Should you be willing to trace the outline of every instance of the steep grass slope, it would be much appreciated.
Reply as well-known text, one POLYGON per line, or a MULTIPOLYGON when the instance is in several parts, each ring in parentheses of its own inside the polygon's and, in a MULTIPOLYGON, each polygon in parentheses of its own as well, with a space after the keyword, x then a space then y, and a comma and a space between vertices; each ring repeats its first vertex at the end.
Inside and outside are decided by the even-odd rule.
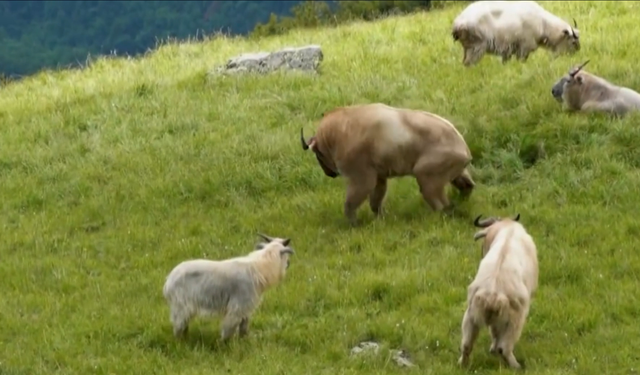
MULTIPOLYGON (((591 58, 589 70, 621 84, 639 88, 638 5, 633 2, 551 2, 544 5, 564 18, 576 17, 584 36, 582 53, 553 60, 541 50, 525 65, 488 58, 472 70, 461 67, 461 49, 450 38, 448 26, 460 8, 320 31, 300 31, 284 37, 257 42, 217 40, 202 44, 168 45, 144 60, 102 60, 85 71, 42 74, 0 91, 0 171, 1 175, 0 256, 0 374, 384 374, 388 373, 463 374, 456 364, 467 287, 480 261, 479 244, 472 241, 475 215, 512 215, 518 212, 540 248, 540 288, 515 356, 524 358, 529 374, 629 374, 640 364, 639 289, 640 254, 638 250, 640 165, 638 116, 616 121, 603 116, 569 115, 550 97, 551 84, 573 64, 591 58), (309 136, 321 113, 336 106, 377 101, 432 111, 451 119, 464 134, 474 153, 473 173, 478 190, 451 217, 431 212, 421 198, 414 179, 392 180, 385 205, 386 217, 375 221, 365 204, 359 213, 363 226, 350 230, 342 216, 344 181, 325 177, 311 154, 301 151, 298 136, 301 125, 309 136), (161 291, 165 276, 176 263, 194 257, 222 258, 250 252, 257 231, 292 238, 296 252, 285 284, 269 292, 254 318, 250 338, 220 347, 218 321, 194 321, 187 342, 174 341, 161 291), (309 43, 321 43, 326 57, 319 78, 300 75, 206 79, 206 70, 240 53, 309 43), (417 367, 399 370, 384 351, 376 358, 348 358, 350 348, 365 338, 407 350, 417 367), (534 147, 543 147, 547 155, 532 165, 530 156, 534 147)), ((497 375, 502 365, 488 353, 489 333, 483 330, 472 356, 471 372, 497 375)))

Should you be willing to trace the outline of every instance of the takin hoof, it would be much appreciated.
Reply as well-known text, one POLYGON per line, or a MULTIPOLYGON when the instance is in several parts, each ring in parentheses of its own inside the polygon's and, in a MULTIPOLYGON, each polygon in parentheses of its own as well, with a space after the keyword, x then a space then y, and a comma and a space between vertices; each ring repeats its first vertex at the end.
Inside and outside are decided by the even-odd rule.
POLYGON ((457 362, 459 366, 464 367, 468 366, 468 358, 464 357, 465 356, 460 356, 457 362))
POLYGON ((457 207, 454 203, 450 203, 449 205, 442 209, 442 213, 448 216, 454 215, 457 208, 457 207))

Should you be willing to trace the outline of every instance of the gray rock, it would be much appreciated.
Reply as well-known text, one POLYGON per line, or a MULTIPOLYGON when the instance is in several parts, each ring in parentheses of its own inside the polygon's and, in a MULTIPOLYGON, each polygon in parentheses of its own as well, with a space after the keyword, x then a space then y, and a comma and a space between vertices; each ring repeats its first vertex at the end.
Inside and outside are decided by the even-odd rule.
POLYGON ((396 350, 392 351, 392 357, 397 364, 401 367, 413 367, 414 365, 409 359, 407 352, 403 350, 396 350))
POLYGON ((351 356, 365 352, 369 352, 373 354, 377 354, 379 350, 380 345, 374 342, 361 342, 356 346, 351 349, 351 356))
MULTIPOLYGON (((360 343, 356 346, 351 349, 351 356, 365 354, 370 354, 377 355, 381 346, 378 343, 370 341, 366 341, 360 343)), ((415 366, 410 360, 406 351, 404 350, 391 350, 391 356, 398 366, 403 367, 413 367, 415 366)))
POLYGON ((323 54, 320 45, 309 45, 297 48, 287 48, 270 53, 266 52, 248 53, 232 58, 225 65, 215 68, 213 73, 224 74, 247 73, 254 73, 267 74, 281 69, 288 70, 294 70, 317 73, 319 66, 323 59, 323 54))

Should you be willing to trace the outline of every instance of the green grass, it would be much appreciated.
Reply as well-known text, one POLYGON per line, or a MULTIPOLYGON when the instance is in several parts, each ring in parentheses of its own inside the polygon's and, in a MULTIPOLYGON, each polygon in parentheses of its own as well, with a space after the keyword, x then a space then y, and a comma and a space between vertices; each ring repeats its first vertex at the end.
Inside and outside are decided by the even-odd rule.
POLYGON ((639 115, 616 121, 600 115, 567 114, 550 96, 551 85, 573 64, 591 58, 588 70, 623 85, 640 89, 637 2, 551 2, 544 6, 565 18, 575 17, 583 34, 583 49, 577 56, 554 59, 540 50, 525 64, 503 64, 491 56, 471 70, 461 66, 461 47, 450 40, 450 23, 460 8, 316 31, 297 31, 282 37, 253 42, 218 39, 202 44, 171 44, 141 60, 102 60, 84 71, 43 73, 0 90, 0 173, 1 177, 0 254, 0 374, 388 374, 495 374, 509 371, 488 353, 489 335, 484 329, 473 352, 470 371, 456 365, 467 288, 480 261, 479 244, 472 241, 474 216, 522 214, 521 221, 538 242, 541 284, 516 352, 532 374, 633 374, 640 366, 639 292, 640 178, 639 115), (391 180, 385 206, 387 216, 376 221, 366 205, 358 212, 362 225, 351 230, 343 217, 344 181, 325 177, 312 154, 302 152, 297 134, 302 125, 309 136, 322 113, 336 106, 371 102, 428 110, 451 119, 463 133, 474 155, 472 172, 478 188, 452 217, 432 212, 423 201, 413 178, 391 180), (257 230, 275 236, 290 236, 296 252, 284 284, 266 294, 247 339, 219 347, 219 320, 194 320, 187 342, 174 341, 161 289, 166 275, 180 261, 196 257, 227 258, 251 251, 257 230), (206 71, 240 53, 313 43, 322 45, 325 55, 320 77, 297 74, 206 79, 206 71), (364 339, 375 339, 386 347, 407 349, 416 368, 400 369, 385 354, 369 359, 349 358, 349 349, 364 339), (547 157, 530 163, 531 148, 543 142, 547 157))

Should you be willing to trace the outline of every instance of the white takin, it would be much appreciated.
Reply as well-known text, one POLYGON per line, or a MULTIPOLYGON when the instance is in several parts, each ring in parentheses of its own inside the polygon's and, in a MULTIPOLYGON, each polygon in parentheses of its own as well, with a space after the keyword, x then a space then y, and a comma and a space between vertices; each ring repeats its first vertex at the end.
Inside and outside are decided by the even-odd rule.
POLYGON ((223 341, 227 340, 237 332, 243 338, 248 332, 251 315, 261 302, 263 293, 268 289, 277 285, 283 280, 289 265, 289 256, 295 253, 289 245, 291 239, 272 238, 263 234, 258 234, 268 242, 260 242, 253 251, 247 255, 219 261, 202 259, 188 260, 177 265, 167 276, 163 289, 163 294, 170 307, 170 314, 174 335, 179 338, 187 334, 190 320, 198 315, 205 316, 219 314, 223 316, 221 335, 223 341))
POLYGON ((501 56, 503 64, 508 62, 514 54, 522 62, 526 61, 530 55, 540 47, 549 50, 556 56, 560 54, 574 54, 580 50, 580 35, 577 24, 574 18, 574 27, 559 17, 551 13, 534 1, 475 1, 464 9, 453 21, 452 34, 453 39, 461 44, 464 52, 463 59, 463 65, 468 67, 477 64, 485 54, 501 56))
POLYGON ((467 306, 462 322, 461 354, 458 363, 463 366, 467 365, 475 341, 481 328, 485 326, 490 327, 492 342, 489 352, 499 355, 514 370, 522 367, 513 354, 515 345, 519 339, 528 314, 531 302, 538 285, 538 263, 536 246, 532 238, 518 221, 520 217, 519 213, 514 219, 502 218, 490 218, 480 221, 481 214, 475 219, 474 225, 483 229, 474 234, 474 241, 484 237, 482 248, 483 257, 474 280, 468 287, 467 306))

